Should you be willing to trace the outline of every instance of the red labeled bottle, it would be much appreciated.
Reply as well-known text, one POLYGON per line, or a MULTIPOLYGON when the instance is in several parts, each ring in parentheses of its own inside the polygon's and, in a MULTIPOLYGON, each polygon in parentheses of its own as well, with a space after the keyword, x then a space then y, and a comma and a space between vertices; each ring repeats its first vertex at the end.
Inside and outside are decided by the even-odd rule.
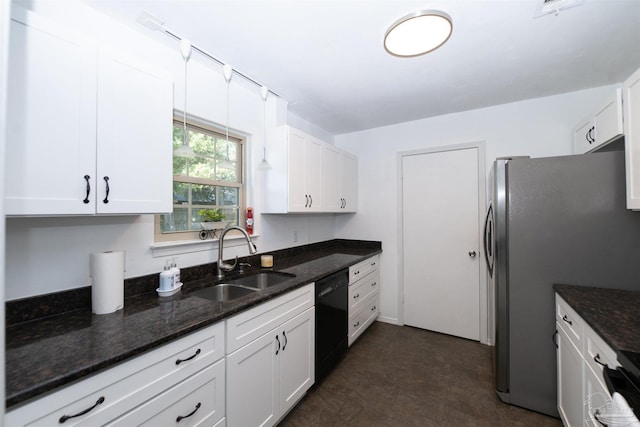
POLYGON ((251 235, 253 234, 254 223, 253 212, 253 208, 249 207, 248 209, 247 207, 246 222, 246 227, 245 227, 248 234, 251 235))

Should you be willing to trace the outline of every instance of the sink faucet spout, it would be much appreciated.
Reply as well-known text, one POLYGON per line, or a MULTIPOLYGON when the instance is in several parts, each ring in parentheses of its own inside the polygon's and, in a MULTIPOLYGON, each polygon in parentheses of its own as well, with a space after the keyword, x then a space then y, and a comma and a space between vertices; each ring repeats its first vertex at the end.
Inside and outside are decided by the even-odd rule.
POLYGON ((224 238, 229 231, 234 230, 240 231, 244 236, 247 242, 250 254, 254 254, 257 253, 257 249, 250 236, 246 231, 246 230, 238 226, 227 226, 221 233, 219 240, 217 267, 216 277, 220 279, 224 278, 224 272, 232 271, 236 268, 238 261, 237 255, 233 264, 224 263, 223 259, 223 244, 224 238))

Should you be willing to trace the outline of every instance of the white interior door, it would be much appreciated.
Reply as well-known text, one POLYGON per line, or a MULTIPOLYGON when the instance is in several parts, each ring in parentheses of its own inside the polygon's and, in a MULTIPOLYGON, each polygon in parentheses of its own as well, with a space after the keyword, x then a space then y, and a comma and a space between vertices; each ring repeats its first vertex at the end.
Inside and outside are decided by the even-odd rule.
POLYGON ((477 147, 408 155, 402 157, 402 213, 404 316, 404 324, 479 341, 480 323, 479 317, 480 303, 480 262, 478 202, 478 165, 479 151, 477 147))

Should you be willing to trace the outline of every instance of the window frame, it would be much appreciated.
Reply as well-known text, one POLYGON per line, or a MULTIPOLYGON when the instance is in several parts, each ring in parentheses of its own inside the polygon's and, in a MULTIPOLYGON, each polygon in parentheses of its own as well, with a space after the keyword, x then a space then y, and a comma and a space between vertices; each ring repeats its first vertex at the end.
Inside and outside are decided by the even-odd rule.
MULTIPOLYGON (((230 140, 232 139, 239 144, 239 148, 236 153, 239 158, 237 175, 241 182, 221 181, 210 179, 195 177, 186 177, 182 175, 172 175, 172 189, 174 182, 182 182, 220 186, 234 187, 239 189, 238 220, 238 225, 242 226, 245 221, 247 201, 246 174, 247 169, 246 160, 247 140, 245 136, 231 131, 228 134, 230 140)), ((154 243, 176 242, 183 241, 197 241, 202 240, 200 237, 200 230, 162 232, 161 227, 161 213, 154 215, 154 243)), ((226 139, 226 132, 222 127, 208 121, 191 116, 187 116, 187 129, 190 129, 205 133, 214 133, 216 138, 221 138, 226 139)), ((173 126, 183 127, 183 118, 182 114, 174 113, 173 126)), ((207 240, 211 240, 212 237, 217 240, 216 236, 207 236, 207 240)), ((172 205, 174 209, 177 205, 173 203, 173 195, 172 197, 172 205)), ((216 209, 225 206, 215 205, 216 209)), ((236 234, 233 230, 229 235, 236 234)))

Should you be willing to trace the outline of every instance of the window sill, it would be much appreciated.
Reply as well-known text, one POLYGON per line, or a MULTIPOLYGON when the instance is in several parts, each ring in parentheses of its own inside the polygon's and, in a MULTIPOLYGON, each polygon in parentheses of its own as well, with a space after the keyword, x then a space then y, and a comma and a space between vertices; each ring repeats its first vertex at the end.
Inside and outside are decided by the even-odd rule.
MULTIPOLYGON (((150 246, 154 258, 198 252, 217 250, 218 248, 219 239, 207 239, 205 240, 191 240, 155 243, 150 246)), ((238 235, 231 235, 225 236, 225 247, 232 247, 246 245, 246 239, 239 232, 238 235)), ((259 235, 256 234, 252 235, 252 239, 256 239, 259 235)))

